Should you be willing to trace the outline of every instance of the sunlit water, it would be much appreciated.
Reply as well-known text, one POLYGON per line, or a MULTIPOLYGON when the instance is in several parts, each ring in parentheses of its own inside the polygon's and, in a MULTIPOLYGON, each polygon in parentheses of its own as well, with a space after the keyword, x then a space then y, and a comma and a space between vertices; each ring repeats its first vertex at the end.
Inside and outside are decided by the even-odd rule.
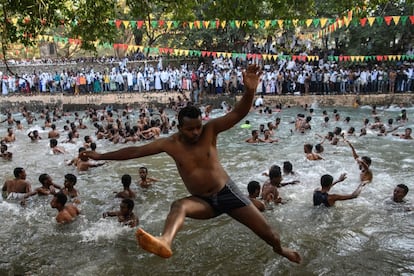
MULTIPOLYGON (((324 161, 306 161, 302 145, 307 142, 315 144, 321 140, 314 134, 325 134, 336 126, 348 129, 344 122, 333 123, 332 108, 319 108, 315 106, 311 132, 304 135, 290 132, 296 113, 307 113, 301 108, 286 109, 270 116, 251 113, 247 117, 255 128, 280 116, 283 121, 275 136, 281 140, 275 144, 251 145, 243 141, 250 136, 250 131, 239 128, 242 122, 219 136, 218 144, 221 160, 233 180, 245 191, 249 180, 265 181, 266 177, 262 175, 272 164, 282 165, 283 161, 291 161, 302 183, 281 188, 280 193, 286 203, 264 213, 271 225, 278 229, 283 245, 299 250, 304 260, 301 265, 293 264, 273 252, 271 248, 244 226, 225 215, 205 221, 187 219, 173 246, 174 254, 172 258, 165 260, 145 252, 136 245, 133 229, 119 225, 116 218, 102 218, 102 212, 119 208, 119 200, 114 199, 114 191, 122 190, 121 176, 127 172, 132 176, 137 194, 135 213, 140 217, 140 226, 151 233, 160 234, 171 202, 188 194, 178 174, 173 160, 165 154, 133 160, 113 162, 80 174, 72 167, 65 166, 65 162, 75 156, 82 139, 75 145, 61 143, 69 153, 65 155, 51 155, 48 146, 47 131, 40 131, 45 140, 31 144, 27 136, 28 128, 23 131, 16 131, 17 141, 8 148, 14 155, 13 161, 0 161, 2 180, 13 178, 13 169, 18 166, 25 168, 33 188, 39 187, 38 176, 42 173, 49 173, 56 183, 62 185, 64 173, 75 173, 78 177, 77 187, 81 194, 81 216, 70 225, 58 225, 55 221, 56 210, 50 207, 50 198, 33 197, 26 208, 4 201, 0 204, 1 221, 0 230, 0 275, 157 275, 412 275, 414 271, 414 213, 386 203, 397 183, 406 183, 411 189, 414 164, 414 143, 391 136, 379 137, 369 131, 366 137, 349 137, 359 154, 371 156, 374 180, 357 199, 339 202, 332 208, 316 208, 312 206, 312 191, 319 186, 320 176, 329 172, 336 178, 343 172, 347 172, 348 179, 331 190, 336 193, 351 193, 358 184, 359 170, 352 156, 350 148, 342 142, 337 146, 325 144, 324 161), (149 167, 149 175, 163 180, 145 191, 135 186, 140 165, 149 167), (328 110, 331 120, 328 128, 321 127, 323 109, 328 110)), ((370 107, 337 109, 342 118, 351 117, 350 125, 359 130, 365 117, 373 121, 370 107)), ((396 118, 400 112, 399 108, 379 109, 381 119, 396 118)), ((97 140, 98 151, 108 151, 120 148, 126 145, 114 145, 104 140, 97 140)), ((404 127, 413 126, 411 117, 409 122, 398 131, 402 134, 404 127)), ((94 130, 80 130, 81 138, 94 130)), ((221 110, 214 110, 212 117, 223 115, 221 110)), ((43 121, 39 120, 34 128, 42 129, 43 121)), ((3 137, 7 128, 5 122, 0 132, 3 137)), ((407 198, 411 203, 414 191, 410 191, 407 198)), ((63 121, 57 123, 60 130, 65 125, 63 121)), ((408 108, 408 117, 414 110, 408 108)))

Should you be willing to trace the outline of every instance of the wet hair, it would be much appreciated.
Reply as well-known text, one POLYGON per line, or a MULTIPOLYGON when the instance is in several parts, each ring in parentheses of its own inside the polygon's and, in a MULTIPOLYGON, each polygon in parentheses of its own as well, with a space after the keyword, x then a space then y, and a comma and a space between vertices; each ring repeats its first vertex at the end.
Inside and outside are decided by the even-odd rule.
POLYGON ((286 160, 283 164, 283 170, 287 173, 292 173, 293 171, 293 166, 291 162, 287 161, 286 160))
POLYGON ((277 177, 281 177, 281 170, 279 166, 278 165, 275 165, 271 166, 271 167, 269 171, 269 178, 272 179, 276 178, 277 177))
POLYGON ((84 138, 84 141, 87 142, 88 142, 88 141, 90 138, 89 134, 88 136, 87 134, 84 138))
POLYGON ((53 147, 57 146, 58 142, 56 139, 50 139, 50 146, 53 147))
POLYGON ((124 188, 129 188, 132 181, 132 179, 130 175, 129 174, 125 174, 121 177, 121 181, 122 183, 124 188))
POLYGON ((20 176, 19 175, 25 170, 21 167, 16 167, 13 172, 13 173, 16 178, 20 176))
POLYGON ((396 186, 404 190, 405 195, 408 193, 409 189, 405 184, 399 184, 396 186))
POLYGON ((66 203, 67 201, 67 197, 63 192, 59 192, 57 193, 53 196, 57 198, 57 202, 61 204, 63 207, 66 203))
POLYGON ((96 150, 97 146, 95 142, 92 142, 90 145, 90 147, 92 151, 96 150))
POLYGON ((371 165, 371 158, 367 156, 362 156, 361 158, 368 166, 371 165))
POLYGON ((79 154, 80 153, 87 150, 86 149, 85 147, 80 147, 78 150, 79 154))
POLYGON ((49 175, 45 173, 44 173, 40 175, 39 177, 39 181, 41 184, 45 184, 43 183, 45 182, 48 177, 49 179, 49 175))
POLYGON ((307 149, 310 153, 312 151, 313 147, 313 145, 308 143, 304 145, 304 149, 307 149))
POLYGON ((67 174, 63 177, 70 182, 74 185, 75 185, 77 181, 77 177, 75 175, 68 173, 70 174, 67 174))
POLYGON ((315 151, 318 153, 322 153, 324 150, 324 146, 323 148, 322 144, 319 143, 315 145, 315 151))
POLYGON ((194 106, 186 106, 179 111, 178 116, 178 122, 180 126, 182 126, 184 122, 184 118, 186 117, 192 119, 197 119, 201 117, 201 113, 200 109, 194 106))
POLYGON ((320 182, 322 187, 328 187, 332 185, 333 181, 333 177, 331 175, 327 174, 326 174, 321 177, 320 182))
POLYGON ((324 117, 324 122, 328 122, 329 121, 329 117, 324 117))
POLYGON ((259 189, 260 191, 260 183, 257 181, 250 181, 247 186, 248 193, 249 193, 250 195, 254 193, 259 189))
POLYGON ((122 201, 122 203, 126 205, 128 209, 128 210, 132 211, 134 207, 134 201, 128 198, 124 198, 122 201))
POLYGON ((6 144, 2 143, 1 145, 1 149, 4 149, 6 152, 8 150, 8 146, 6 144))

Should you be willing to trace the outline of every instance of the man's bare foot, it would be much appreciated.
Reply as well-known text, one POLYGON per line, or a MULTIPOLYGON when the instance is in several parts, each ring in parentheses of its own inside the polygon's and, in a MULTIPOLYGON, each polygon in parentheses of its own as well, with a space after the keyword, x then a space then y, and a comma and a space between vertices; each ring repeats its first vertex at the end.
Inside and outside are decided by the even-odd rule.
POLYGON ((138 242, 139 245, 145 250, 149 252, 164 258, 168 258, 172 256, 172 251, 170 247, 166 242, 159 238, 155 237, 148 233, 143 230, 144 229, 139 228, 136 232, 136 238, 138 242))

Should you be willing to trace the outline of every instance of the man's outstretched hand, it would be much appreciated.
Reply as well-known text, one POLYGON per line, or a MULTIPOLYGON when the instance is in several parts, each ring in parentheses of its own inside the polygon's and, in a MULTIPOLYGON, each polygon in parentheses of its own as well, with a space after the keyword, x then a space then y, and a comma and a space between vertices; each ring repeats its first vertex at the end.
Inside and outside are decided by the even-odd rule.
POLYGON ((259 66, 254 64, 252 64, 247 67, 247 68, 243 73, 243 81, 246 89, 250 91, 256 91, 259 81, 259 79, 262 74, 262 72, 259 66))

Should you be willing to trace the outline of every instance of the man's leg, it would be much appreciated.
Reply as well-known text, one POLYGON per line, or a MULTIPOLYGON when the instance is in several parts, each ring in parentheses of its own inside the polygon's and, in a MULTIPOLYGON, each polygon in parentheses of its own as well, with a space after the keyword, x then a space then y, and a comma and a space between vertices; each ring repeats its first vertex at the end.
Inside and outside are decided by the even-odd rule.
POLYGON ((271 246, 276 253, 289 259, 290 261, 300 263, 301 259, 300 255, 296 252, 288 248, 285 248, 281 246, 279 234, 274 230, 270 226, 264 217, 260 212, 252 203, 247 206, 243 207, 232 210, 228 212, 229 215, 252 230, 258 236, 271 246))
POLYGON ((172 257, 172 252, 171 248, 172 242, 178 232, 184 223, 185 217, 196 219, 207 219, 215 217, 214 209, 205 201, 196 197, 191 196, 173 202, 165 223, 163 233, 160 237, 154 237, 139 228, 136 233, 136 237, 140 246, 145 250, 162 257, 167 258, 172 257))

